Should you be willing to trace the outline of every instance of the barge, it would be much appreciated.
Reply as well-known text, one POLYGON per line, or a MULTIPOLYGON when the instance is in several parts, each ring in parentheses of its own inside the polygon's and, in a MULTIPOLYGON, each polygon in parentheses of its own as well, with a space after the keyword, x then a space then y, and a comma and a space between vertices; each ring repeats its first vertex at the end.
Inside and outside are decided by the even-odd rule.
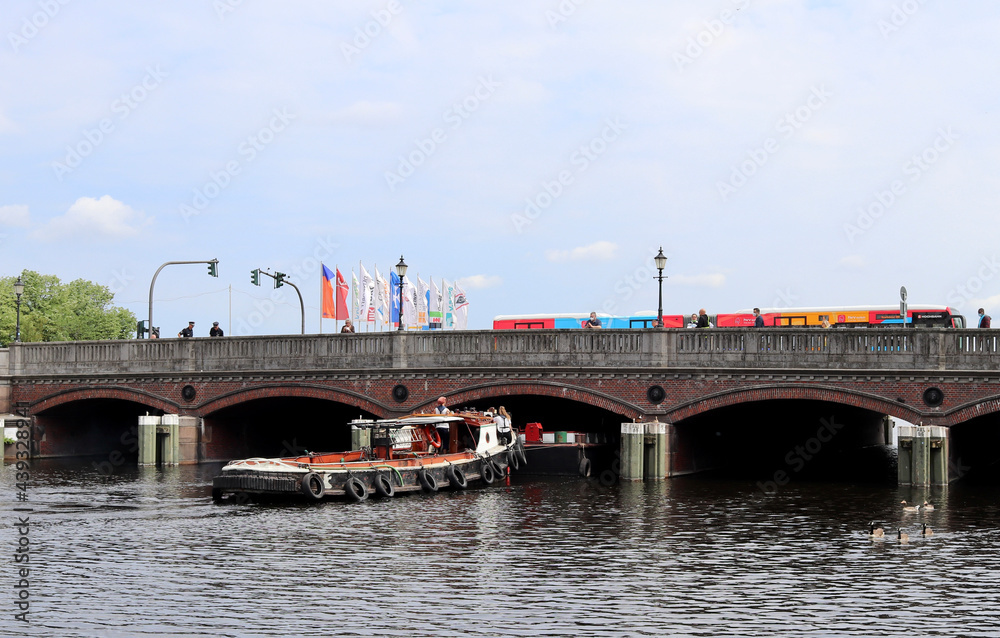
POLYGON ((493 417, 490 413, 460 412, 453 414, 418 414, 398 419, 351 421, 352 428, 363 431, 368 444, 347 452, 314 453, 282 458, 253 458, 230 461, 212 481, 213 501, 222 502, 234 496, 239 500, 276 500, 289 499, 313 501, 342 497, 359 503, 374 495, 383 498, 414 492, 435 492, 443 488, 463 490, 476 482, 489 485, 505 478, 510 470, 517 470, 527 462, 524 446, 517 437, 507 438, 499 434, 493 417))

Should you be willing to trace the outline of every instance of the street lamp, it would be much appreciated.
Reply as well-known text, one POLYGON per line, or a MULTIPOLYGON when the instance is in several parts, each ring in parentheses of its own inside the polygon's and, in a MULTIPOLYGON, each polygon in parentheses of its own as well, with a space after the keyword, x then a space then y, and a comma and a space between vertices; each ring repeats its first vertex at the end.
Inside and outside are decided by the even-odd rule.
POLYGON ((662 320, 663 312, 662 294, 663 272, 666 266, 667 258, 663 253, 661 245, 658 255, 654 257, 654 263, 659 273, 658 277, 659 285, 659 298, 657 318, 658 327, 662 328, 663 326, 662 320))
POLYGON ((404 277, 408 267, 405 263, 401 254, 400 262, 394 267, 399 278, 399 313, 398 320, 399 318, 398 331, 404 331, 403 322, 403 277, 404 277))
POLYGON ((21 297, 24 291, 24 285, 20 275, 14 284, 14 290, 16 297, 16 319, 15 342, 20 342, 20 313, 21 297))

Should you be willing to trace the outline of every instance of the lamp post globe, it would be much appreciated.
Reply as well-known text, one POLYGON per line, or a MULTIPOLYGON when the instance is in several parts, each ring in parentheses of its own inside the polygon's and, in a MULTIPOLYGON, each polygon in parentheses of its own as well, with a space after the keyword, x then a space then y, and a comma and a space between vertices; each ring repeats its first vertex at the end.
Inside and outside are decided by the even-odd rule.
POLYGON ((666 266, 667 258, 663 253, 661 245, 658 253, 654 258, 655 265, 658 271, 659 291, 658 311, 657 312, 656 325, 660 328, 664 327, 662 321, 663 314, 662 291, 663 277, 663 271, 666 266))
POLYGON ((403 279, 406 273, 408 267, 401 254, 400 262, 394 267, 399 278, 399 288, 398 331, 403 331, 403 279))
POLYGON ((16 319, 15 342, 20 342, 20 311, 21 299, 24 289, 24 284, 20 275, 14 284, 14 290, 16 297, 16 319))

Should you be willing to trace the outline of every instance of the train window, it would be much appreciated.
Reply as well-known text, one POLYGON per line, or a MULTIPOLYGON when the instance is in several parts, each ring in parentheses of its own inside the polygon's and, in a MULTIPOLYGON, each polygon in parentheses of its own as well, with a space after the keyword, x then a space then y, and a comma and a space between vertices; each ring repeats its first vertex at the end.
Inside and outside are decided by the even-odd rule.
POLYGON ((514 329, 544 329, 544 322, 538 321, 536 322, 514 322, 514 329))

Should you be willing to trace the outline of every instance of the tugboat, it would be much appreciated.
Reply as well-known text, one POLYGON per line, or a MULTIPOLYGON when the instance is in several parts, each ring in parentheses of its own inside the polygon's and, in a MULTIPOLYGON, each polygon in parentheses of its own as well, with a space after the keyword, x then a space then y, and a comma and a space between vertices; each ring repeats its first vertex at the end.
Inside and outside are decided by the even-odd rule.
POLYGON ((492 414, 478 412, 461 412, 450 414, 417 414, 397 419, 377 420, 354 419, 349 425, 367 433, 370 444, 353 451, 328 453, 309 453, 299 456, 279 458, 251 458, 229 462, 213 480, 212 496, 214 501, 223 503, 228 495, 251 500, 275 500, 288 499, 320 501, 326 498, 345 497, 356 502, 364 501, 372 494, 385 498, 408 492, 435 492, 444 487, 462 491, 477 481, 489 485, 507 476, 508 468, 516 470, 526 463, 523 445, 516 436, 508 440, 501 439, 492 414))

